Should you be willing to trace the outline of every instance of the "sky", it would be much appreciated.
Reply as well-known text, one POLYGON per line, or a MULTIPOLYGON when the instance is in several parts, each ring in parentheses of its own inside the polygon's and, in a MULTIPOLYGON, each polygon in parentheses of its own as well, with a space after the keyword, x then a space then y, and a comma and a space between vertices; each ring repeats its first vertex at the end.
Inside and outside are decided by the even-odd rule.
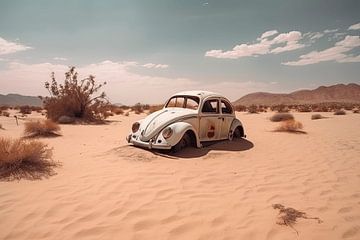
POLYGON ((62 81, 69 66, 76 66, 80 76, 84 78, 90 74, 95 75, 98 82, 108 82, 104 89, 110 101, 114 103, 131 104, 138 103, 162 103, 171 95, 177 92, 187 90, 207 90, 221 93, 231 100, 235 100, 248 93, 261 91, 283 93, 303 89, 312 89, 322 85, 331 85, 341 83, 360 83, 360 0, 304 0, 300 1, 284 0, 152 0, 106 0, 102 1, 88 0, 36 0, 0 0, 0 94, 16 93, 35 96, 48 94, 43 83, 50 79, 51 72, 55 72, 56 80, 62 81))

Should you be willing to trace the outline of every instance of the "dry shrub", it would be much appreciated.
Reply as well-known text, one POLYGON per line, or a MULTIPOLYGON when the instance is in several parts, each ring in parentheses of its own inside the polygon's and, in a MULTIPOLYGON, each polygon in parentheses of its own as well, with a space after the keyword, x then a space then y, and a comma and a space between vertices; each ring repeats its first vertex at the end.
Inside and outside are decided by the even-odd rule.
POLYGON ((300 133, 303 131, 300 131, 303 127, 302 123, 293 119, 291 120, 282 121, 280 125, 276 130, 282 132, 291 132, 300 133))
POLYGON ((308 105, 301 105, 297 106, 297 111, 300 112, 311 112, 312 110, 310 106, 308 105))
POLYGON ((19 107, 19 112, 23 114, 31 114, 32 110, 32 108, 30 106, 26 105, 22 106, 19 107))
POLYGON ((63 84, 59 84, 55 78, 54 73, 52 73, 52 79, 51 83, 45 81, 45 87, 49 92, 51 96, 49 97, 41 98, 43 101, 44 107, 47 111, 47 118, 57 121, 62 116, 67 116, 77 118, 84 122, 102 122, 107 117, 105 113, 108 110, 107 107, 109 103, 104 92, 98 95, 96 94, 106 83, 99 84, 95 83, 95 77, 91 75, 87 78, 78 81, 78 74, 75 70, 75 67, 70 67, 69 71, 65 73, 65 79, 63 84))
POLYGON ((26 122, 25 124, 25 128, 24 133, 26 137, 44 137, 59 136, 60 126, 56 123, 49 119, 42 121, 30 122, 26 122))
POLYGON ((241 112, 245 112, 247 108, 245 107, 247 106, 241 105, 236 105, 235 107, 235 111, 241 112))
POLYGON ((270 107, 271 111, 276 111, 280 113, 285 113, 290 111, 289 107, 283 104, 278 104, 280 105, 274 105, 270 107))
POLYGON ((346 115, 346 112, 345 111, 341 109, 342 110, 336 110, 334 113, 334 115, 346 115))
POLYGON ((129 116, 129 112, 127 112, 123 115, 125 116, 129 116))
POLYGON ((149 109, 149 114, 150 114, 157 111, 161 110, 163 107, 163 105, 151 105, 149 109))
POLYGON ((48 148, 46 144, 35 140, 13 139, 0 138, 0 180, 8 181, 24 179, 33 180, 45 178, 54 175, 55 173, 53 169, 54 167, 59 166, 59 163, 52 161, 52 150, 48 148))
POLYGON ((124 113, 124 110, 122 108, 118 107, 112 107, 111 110, 111 112, 117 115, 120 115, 124 113))
POLYGON ((259 111, 257 106, 255 105, 250 105, 247 110, 249 112, 247 113, 254 114, 259 112, 259 111))
POLYGON ((312 120, 315 120, 325 118, 320 114, 313 114, 311 117, 312 120))
POLYGON ((9 117, 10 117, 10 113, 7 111, 2 111, 1 115, 2 113, 2 116, 9 117))
POLYGON ((0 108, 0 112, 4 110, 8 110, 10 107, 7 105, 1 105, 0 108))
POLYGON ((297 234, 298 236, 298 231, 294 228, 294 224, 296 224, 298 218, 309 219, 313 219, 318 221, 318 223, 322 223, 322 221, 320 218, 316 217, 310 217, 304 212, 299 211, 293 208, 286 208, 281 204, 273 204, 272 207, 279 210, 279 214, 277 224, 281 225, 285 225, 291 227, 297 234))
POLYGON ((277 113, 275 114, 269 119, 273 122, 277 122, 289 120, 293 120, 294 118, 294 116, 292 114, 288 113, 277 113))
POLYGON ((360 113, 360 110, 359 109, 355 109, 354 108, 353 113, 360 113))
POLYGON ((131 110, 135 112, 135 114, 139 114, 144 112, 144 108, 142 104, 140 103, 135 104, 132 108, 131 106, 131 110))

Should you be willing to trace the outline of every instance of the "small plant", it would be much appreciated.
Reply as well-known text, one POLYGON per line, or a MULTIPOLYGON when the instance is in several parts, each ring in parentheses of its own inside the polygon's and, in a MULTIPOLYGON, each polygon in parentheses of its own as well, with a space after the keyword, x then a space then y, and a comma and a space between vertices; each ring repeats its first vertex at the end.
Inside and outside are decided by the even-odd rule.
POLYGON ((340 109, 341 110, 336 110, 334 113, 334 115, 346 115, 346 112, 344 110, 340 109))
POLYGON ((247 110, 249 112, 247 113, 254 114, 259 112, 257 106, 253 104, 254 105, 250 105, 247 110))
POLYGON ((277 113, 275 114, 269 119, 273 122, 277 122, 289 120, 293 120, 294 118, 294 116, 292 114, 288 113, 277 113))
POLYGON ((111 109, 111 112, 115 114, 116 115, 120 115, 124 113, 124 110, 122 108, 115 106, 114 105, 111 109))
POLYGON ((353 113, 360 113, 360 110, 359 109, 355 109, 354 108, 353 113))
POLYGON ((280 125, 276 130, 276 131, 283 132, 303 133, 306 133, 300 130, 303 128, 303 127, 302 123, 294 120, 293 118, 292 120, 290 120, 282 121, 280 125))
POLYGON ((320 114, 313 114, 311 117, 312 120, 315 120, 325 118, 320 114))
POLYGON ((241 105, 236 105, 235 107, 235 111, 241 112, 245 112, 247 108, 245 107, 247 106, 241 105))
POLYGON ((318 223, 322 223, 322 221, 320 218, 316 217, 308 217, 306 213, 304 212, 299 211, 293 208, 286 208, 281 204, 274 204, 272 205, 273 209, 278 209, 279 211, 278 221, 277 224, 281 225, 285 225, 291 227, 296 233, 298 236, 298 231, 294 228, 294 224, 296 224, 298 218, 309 219, 313 219, 318 221, 318 223))
POLYGON ((51 176, 55 174, 53 168, 59 166, 59 163, 52 161, 52 150, 47 147, 47 145, 41 142, 34 140, 14 139, 0 138, 0 180, 8 181, 15 180, 25 179, 32 180, 40 179, 51 176))
POLYGON ((126 116, 128 117, 129 116, 129 112, 127 112, 123 115, 126 116))
POLYGON ((26 122, 25 124, 25 128, 24 133, 26 137, 44 137, 59 136, 60 126, 56 123, 49 119, 42 121, 30 122, 26 122))
POLYGON ((2 116, 9 117, 10 117, 10 113, 7 111, 2 111, 2 116))
POLYGON ((142 104, 140 103, 135 104, 132 108, 131 106, 131 110, 135 112, 135 114, 139 114, 144 112, 144 109, 142 104))
POLYGON ((32 108, 30 106, 26 105, 22 106, 20 106, 19 109, 19 113, 24 114, 31 114, 32 110, 32 108))

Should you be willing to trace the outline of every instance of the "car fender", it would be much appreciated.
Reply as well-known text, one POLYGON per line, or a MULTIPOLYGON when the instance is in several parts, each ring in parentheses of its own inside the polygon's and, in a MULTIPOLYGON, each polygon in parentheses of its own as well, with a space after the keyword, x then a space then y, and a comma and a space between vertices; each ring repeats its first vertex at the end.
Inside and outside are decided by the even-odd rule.
POLYGON ((230 131, 228 132, 232 133, 234 132, 236 128, 240 126, 243 130, 244 132, 244 137, 245 135, 245 129, 244 131, 243 126, 240 120, 236 118, 234 118, 234 121, 233 119, 230 129, 230 131))
POLYGON ((173 131, 173 133, 171 137, 167 139, 166 140, 169 145, 174 146, 178 143, 186 132, 190 130, 193 132, 196 139, 195 140, 197 147, 201 147, 201 146, 197 132, 190 123, 184 122, 176 122, 169 125, 160 131, 158 138, 163 138, 162 133, 165 128, 171 127, 173 131))

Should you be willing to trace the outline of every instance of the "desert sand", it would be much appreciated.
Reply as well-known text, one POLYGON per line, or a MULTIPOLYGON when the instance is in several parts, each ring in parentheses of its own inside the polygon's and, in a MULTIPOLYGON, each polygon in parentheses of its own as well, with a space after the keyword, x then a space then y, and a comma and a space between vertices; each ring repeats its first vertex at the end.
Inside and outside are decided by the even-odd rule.
MULTIPOLYGON (((54 159, 63 164, 55 169, 58 174, 47 179, 33 181, 25 180, 0 183, 0 239, 197 239, 335 239, 360 239, 360 114, 349 113, 344 116, 335 116, 331 113, 322 113, 327 119, 311 120, 311 113, 293 113, 296 119, 303 123, 306 134, 295 134, 272 131, 280 124, 269 121, 270 113, 250 114, 237 112, 245 127, 247 139, 214 143, 201 149, 188 149, 174 156, 150 151, 131 146, 124 140, 133 122, 146 115, 114 116, 107 125, 62 125, 61 137, 40 139, 54 149, 54 159), (271 207, 277 203, 303 211, 310 217, 320 217, 322 223, 309 219, 300 219, 294 226, 299 235, 290 227, 277 224, 278 211, 271 207)), ((24 119, 17 127, 13 117, 0 117, 0 121, 5 129, 0 131, 0 136, 22 137, 24 119)), ((26 119, 44 118, 39 114, 34 113, 26 119)))

